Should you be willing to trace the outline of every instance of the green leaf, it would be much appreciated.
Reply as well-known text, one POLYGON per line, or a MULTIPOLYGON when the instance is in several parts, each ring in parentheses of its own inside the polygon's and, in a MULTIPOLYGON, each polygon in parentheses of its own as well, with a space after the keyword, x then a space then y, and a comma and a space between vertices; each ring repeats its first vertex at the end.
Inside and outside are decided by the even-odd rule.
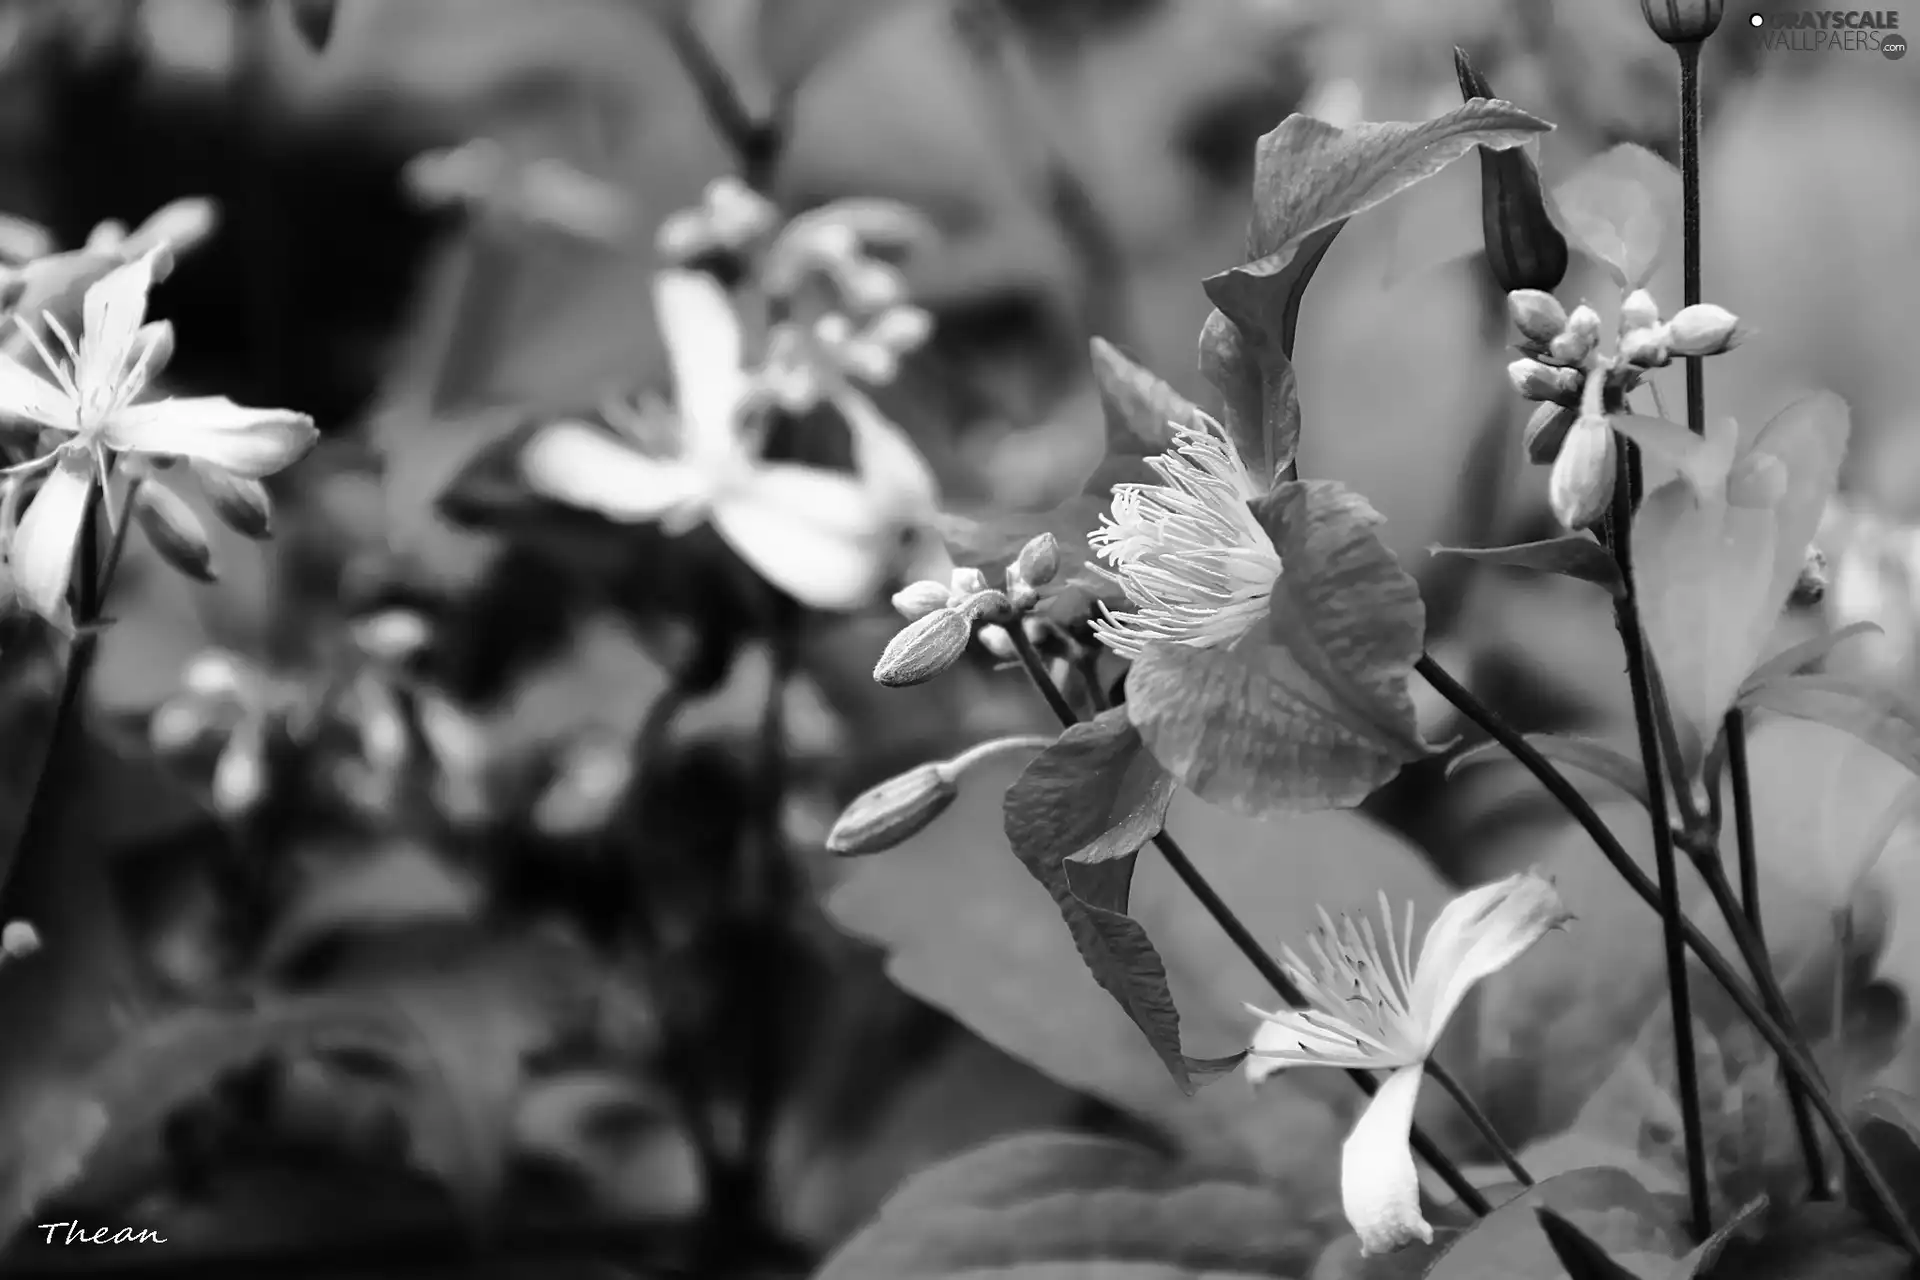
POLYGON ((1843 676, 1805 675, 1776 678, 1750 690, 1742 700, 1745 706, 1824 724, 1844 730, 1920 775, 1920 710, 1882 688, 1843 676))
MULTIPOLYGON (((1647 803, 1646 777, 1642 763, 1604 744, 1588 739, 1558 734, 1538 733, 1524 735, 1526 741, 1543 755, 1557 763, 1571 766, 1605 781, 1646 807, 1647 803)), ((1471 765, 1512 758, 1498 742, 1488 741, 1459 753, 1448 762, 1446 775, 1450 778, 1459 770, 1471 765)))
POLYGON ((1539 1280, 1565 1274, 1535 1212, 1550 1209, 1610 1255, 1628 1274, 1648 1280, 1663 1276, 1684 1247, 1682 1234, 1670 1220, 1667 1206, 1621 1169, 1600 1167, 1578 1170, 1541 1181, 1462 1234, 1427 1273, 1427 1280, 1539 1280))
POLYGON ((1257 632, 1232 650, 1152 644, 1133 665, 1127 677, 1127 711, 1153 755, 1181 784, 1212 802, 1254 818, 1291 810, 1355 805, 1429 750, 1420 735, 1407 681, 1424 648, 1424 609, 1417 587, 1374 532, 1382 519, 1362 498, 1331 481, 1289 482, 1253 504, 1285 566, 1272 591, 1265 644, 1257 632))
POLYGON ((1677 723, 1685 763, 1691 776, 1718 735, 1722 717, 1766 649, 1834 488, 1849 429, 1846 408, 1837 398, 1823 393, 1798 401, 1772 420, 1734 465, 1725 492, 1703 495, 1688 478, 1672 480, 1649 494, 1635 520, 1632 537, 1642 621, 1677 723), (1784 478, 1784 492, 1768 505, 1746 505, 1747 478, 1776 472, 1784 478))
POLYGON ((1865 1219, 1847 1206, 1830 1202, 1807 1202, 1798 1205, 1757 1239, 1730 1241, 1708 1275, 1751 1280, 1897 1280, 1911 1275, 1911 1260, 1894 1242, 1873 1232, 1865 1219))
MULTIPOLYGON (((1300 1099, 1298 1127, 1268 1136, 1275 1149, 1250 1153, 1283 1166, 1295 1165, 1288 1142, 1339 1142, 1338 1115, 1316 1099, 1359 1097, 1339 1077, 1313 1072, 1275 1078, 1256 1092, 1243 1081, 1225 1081, 1189 1099, 1142 1040, 1138 1027, 1090 981, 1054 895, 1033 881, 1002 835, 1005 794, 1022 770, 1013 762, 995 758, 970 769, 946 818, 880 858, 837 864, 838 884, 825 898, 828 912, 841 927, 886 949, 888 974, 903 988, 963 1022, 986 1040, 1067 1084, 1152 1121, 1176 1129, 1207 1121, 1209 1151, 1239 1150, 1250 1115, 1266 1115, 1300 1099)), ((1251 823, 1187 795, 1175 795, 1166 821, 1212 886, 1263 939, 1299 938, 1317 924, 1317 910, 1369 909, 1381 891, 1430 918, 1450 893, 1416 848, 1354 812, 1326 812, 1251 823)), ((1255 1022, 1244 1006, 1274 998, 1261 977, 1158 854, 1149 848, 1133 867, 1128 914, 1152 939, 1164 963, 1185 1043, 1206 1054, 1244 1049, 1255 1022)))
POLYGON ((1563 575, 1598 585, 1615 597, 1624 596, 1624 586, 1616 561, 1590 534, 1576 533, 1544 540, 1495 548, 1430 547, 1431 554, 1452 556, 1502 566, 1563 575))
MULTIPOLYGON (((1851 1110, 1850 1123, 1863 1148, 1898 1196, 1900 1209, 1909 1221, 1920 1220, 1920 1100, 1895 1090, 1880 1088, 1867 1091, 1851 1110)), ((1855 1179, 1849 1182, 1849 1199, 1870 1218, 1880 1211, 1874 1197, 1855 1179)))
POLYGON ((1137 1275, 1173 1278, 1229 1275, 1287 1280, 1306 1273, 1318 1232, 1299 1218, 1275 1187, 1169 1162, 1141 1146, 1112 1139, 1043 1133, 1002 1139, 927 1170, 909 1181, 884 1205, 876 1219, 835 1251, 815 1274, 821 1280, 933 1280, 937 1277, 1002 1277, 1006 1280, 1041 1280, 1064 1275, 1137 1275))
POLYGON ((1644 285, 1671 247, 1673 229, 1679 225, 1681 187, 1679 171, 1648 149, 1626 142, 1593 159, 1555 190, 1549 206, 1572 242, 1605 267, 1624 290, 1644 285))
POLYGON ((1195 1077, 1216 1074, 1238 1064, 1239 1055, 1206 1062, 1187 1057, 1181 1046, 1179 1016, 1168 986, 1164 964, 1144 930, 1126 914, 1135 854, 1160 830, 1175 789, 1173 780, 1155 763, 1121 709, 1067 729, 1057 742, 1033 760, 1006 794, 1003 808, 1005 829, 1012 851, 1053 897, 1086 966, 1141 1030, 1184 1091, 1195 1089, 1195 1077))
POLYGON ((1874 622, 1862 621, 1794 645, 1755 668, 1742 686, 1738 700, 1744 703, 1752 690, 1775 679, 1803 674, 1804 669, 1822 660, 1843 642, 1855 636, 1869 633, 1883 634, 1883 629, 1874 622))
POLYGON ((1582 1232, 1574 1224, 1551 1209, 1536 1206, 1535 1213, 1555 1255, 1571 1280, 1635 1280, 1634 1274, 1611 1259, 1603 1248, 1582 1232))
MULTIPOLYGON (((1261 385, 1261 422, 1266 463, 1277 471, 1291 463, 1300 429, 1292 360, 1300 303, 1310 278, 1346 220, 1393 197, 1481 146, 1497 150, 1518 146, 1552 126, 1500 100, 1475 100, 1426 122, 1364 123, 1345 129, 1296 113, 1260 139, 1256 151, 1247 263, 1206 279, 1207 295, 1224 319, 1239 330, 1239 349, 1210 318, 1207 360, 1221 367, 1241 367, 1231 379, 1237 387, 1245 385, 1249 360, 1261 385)), ((1245 401, 1236 404, 1236 417, 1246 418, 1245 401)))

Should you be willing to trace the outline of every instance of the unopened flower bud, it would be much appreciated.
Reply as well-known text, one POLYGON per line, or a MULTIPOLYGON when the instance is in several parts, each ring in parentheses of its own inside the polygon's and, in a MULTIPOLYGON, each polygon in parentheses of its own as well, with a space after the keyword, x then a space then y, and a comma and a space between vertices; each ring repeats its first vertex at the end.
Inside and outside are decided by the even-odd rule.
POLYGON ((182 499, 164 484, 150 483, 141 486, 134 515, 150 544, 163 560, 180 572, 203 582, 215 582, 210 542, 200 519, 182 499))
POLYGON ((1606 512, 1613 495, 1615 479, 1616 447, 1612 429, 1604 416, 1581 417, 1568 433, 1550 476, 1549 494, 1552 510, 1562 525, 1571 530, 1583 530, 1598 522, 1606 512))
POLYGON ((1624 334, 1657 326, 1661 322, 1658 307, 1650 292, 1644 289, 1637 289, 1627 295, 1622 304, 1620 316, 1620 330, 1624 334))
POLYGON ((0 953, 8 959, 20 959, 33 954, 41 948, 42 944, 36 929, 27 921, 16 919, 7 922, 0 932, 0 953))
POLYGON ((1713 34, 1720 22, 1724 9, 1724 0, 1640 0, 1643 14, 1649 26, 1659 38, 1670 44, 1698 43, 1713 34))
POLYGON ((161 704, 154 712, 149 722, 149 740, 155 751, 164 754, 185 751, 205 739, 213 730, 213 721, 201 699, 189 696, 176 696, 161 704))
POLYGON ((926 828, 958 798, 959 790, 948 761, 920 765, 865 791, 849 805, 831 829, 825 845, 831 852, 844 856, 858 856, 882 852, 894 848, 926 828))
POLYGON ((210 650, 197 655, 182 674, 182 689, 201 698, 215 699, 237 695, 241 688, 244 677, 240 663, 233 655, 222 650, 210 650))
POLYGON ((1569 318, 1565 308, 1550 294, 1539 290, 1525 289, 1512 292, 1508 296, 1510 314, 1517 329, 1532 342, 1547 345, 1564 332, 1569 318))
POLYGON ((1578 405, 1586 376, 1579 370, 1551 366, 1529 358, 1522 358, 1511 363, 1508 368, 1509 377, 1517 391, 1526 399, 1570 405, 1578 405))
POLYGON ((948 586, 933 580, 923 580, 909 584, 891 597, 892 606, 910 623, 950 604, 952 596, 948 586))
POLYGON ((1012 662, 1018 660, 1018 652, 1010 634, 1004 627, 997 625, 984 625, 979 630, 979 639, 983 648, 999 662, 1012 662))
POLYGON ((928 614, 905 627, 889 642, 873 672, 874 679, 885 687, 904 687, 919 684, 934 678, 955 664, 965 652, 971 639, 974 624, 972 615, 960 608, 946 607, 928 614))
POLYGON ((904 277, 898 269, 876 259, 857 259, 842 266, 837 273, 840 290, 845 302, 856 313, 871 314, 902 303, 907 298, 907 285, 904 277))
POLYGON ((212 798, 215 808, 226 817, 237 817, 254 808, 265 792, 266 776, 263 746, 252 734, 237 734, 217 760, 212 782, 212 798))
POLYGON ((954 598, 972 595, 989 589, 989 582, 984 572, 976 567, 962 567, 954 570, 951 579, 951 591, 954 598))
POLYGON ((1599 314, 1587 304, 1581 304, 1570 313, 1565 330, 1548 344, 1548 358, 1554 363, 1570 367, 1579 367, 1598 346, 1601 324, 1599 314))
POLYGON ((201 489, 216 517, 230 529, 250 539, 265 540, 272 535, 272 502, 268 491, 260 481, 235 475, 221 468, 192 462, 189 466, 199 481, 201 489))
POLYGON ((865 334, 868 339, 881 345, 898 356, 907 354, 923 345, 932 335, 934 324, 932 314, 923 308, 906 305, 890 306, 873 319, 866 328, 865 334))
POLYGON ((1790 608, 1808 609, 1821 603, 1826 596, 1828 584, 1828 565, 1825 555, 1816 547, 1809 547, 1804 565, 1791 591, 1788 602, 1790 608))
POLYGON ((357 621, 351 629, 356 644, 368 656, 391 663, 403 662, 422 652, 432 640, 432 630, 426 618, 414 609, 394 608, 380 611, 357 621))
POLYGON ((1645 369, 1664 367, 1671 362, 1671 353, 1663 325, 1627 331, 1621 339, 1619 353, 1625 363, 1645 369))
POLYGON ((1737 317, 1723 308, 1710 304, 1696 304, 1682 309, 1669 320, 1666 327, 1668 348, 1675 357, 1702 357, 1720 354, 1737 345, 1741 336, 1737 317))
POLYGON ((1578 410, 1573 407, 1545 402, 1535 410, 1525 430, 1523 444, 1531 462, 1537 465, 1550 465, 1556 460, 1569 431, 1579 416, 1578 410))
MULTIPOLYGON (((1531 155, 1521 146, 1497 151, 1479 147, 1483 244, 1496 283, 1507 293, 1529 289, 1551 292, 1563 281, 1570 261, 1566 239, 1547 212, 1539 171, 1531 155)), ((1484 76, 1474 67, 1463 50, 1455 48, 1456 72, 1464 101, 1498 97, 1484 76)))
POLYGON ((1043 587, 1051 582, 1058 572, 1060 561, 1058 541, 1051 531, 1041 533, 1028 541, 1019 553, 1014 566, 1014 571, 1022 582, 1036 588, 1043 587))

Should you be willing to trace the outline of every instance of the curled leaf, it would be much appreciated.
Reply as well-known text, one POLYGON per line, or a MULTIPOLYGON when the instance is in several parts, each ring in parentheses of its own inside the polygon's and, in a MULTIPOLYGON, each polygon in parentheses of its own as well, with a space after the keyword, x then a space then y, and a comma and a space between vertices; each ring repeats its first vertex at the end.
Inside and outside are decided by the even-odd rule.
POLYGON ((1503 566, 1563 575, 1598 585, 1617 598, 1624 595, 1624 586, 1617 563, 1592 535, 1582 532, 1539 541, 1494 548, 1430 547, 1431 554, 1452 556, 1503 566))

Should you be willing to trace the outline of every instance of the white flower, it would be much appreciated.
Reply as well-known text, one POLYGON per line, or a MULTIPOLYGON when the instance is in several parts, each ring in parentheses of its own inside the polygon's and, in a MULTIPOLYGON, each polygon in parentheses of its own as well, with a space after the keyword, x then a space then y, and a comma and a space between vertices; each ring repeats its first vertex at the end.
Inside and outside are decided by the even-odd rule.
POLYGON ((0 354, 0 413, 72 437, 44 456, 12 470, 17 474, 49 470, 12 535, 9 557, 21 594, 36 611, 60 627, 68 624, 65 598, 74 556, 94 485, 105 478, 109 451, 184 458, 247 479, 257 480, 288 466, 310 447, 317 435, 310 417, 292 411, 245 408, 224 397, 184 397, 134 403, 172 349, 172 328, 167 322, 143 323, 160 248, 112 270, 86 290, 81 338, 76 343, 50 312, 42 317, 62 349, 57 356, 25 322, 20 324, 51 376, 51 382, 12 358, 0 354))
POLYGON ((1174 448, 1146 461, 1163 483, 1114 485, 1111 512, 1087 541, 1112 570, 1099 570, 1122 588, 1135 610, 1118 615, 1106 612, 1091 624, 1095 633, 1115 654, 1132 660, 1151 642, 1170 642, 1205 648, 1231 645, 1265 618, 1271 589, 1283 566, 1273 544, 1247 504, 1263 492, 1223 429, 1208 418, 1202 430, 1175 425, 1174 448))
POLYGON ((811 608, 847 611, 867 603, 894 569, 902 534, 931 517, 936 496, 933 478, 918 450, 863 394, 844 386, 832 396, 852 434, 854 474, 761 459, 750 428, 753 377, 743 365, 741 324, 725 288, 706 274, 671 269, 656 276, 655 301, 676 387, 678 438, 669 456, 658 456, 586 424, 565 420, 537 431, 520 457, 528 485, 546 497, 627 523, 659 523, 670 532, 682 532, 708 521, 763 578, 811 608))
POLYGON ((1345 918, 1338 929, 1324 911, 1309 945, 1316 963, 1310 968, 1290 948, 1283 953, 1288 975, 1308 1002, 1308 1009, 1267 1012, 1248 1006, 1265 1021, 1252 1040, 1246 1072, 1257 1083, 1276 1071, 1301 1066, 1390 1071, 1342 1149, 1342 1207, 1366 1254, 1395 1249, 1416 1239, 1431 1243, 1432 1229, 1420 1213, 1418 1179, 1410 1146, 1411 1120, 1424 1069, 1450 1018, 1473 985, 1509 965, 1549 931, 1570 919, 1552 883, 1527 871, 1467 892, 1449 902, 1431 925, 1415 960, 1411 906, 1399 935, 1383 893, 1384 948, 1370 920, 1345 918))

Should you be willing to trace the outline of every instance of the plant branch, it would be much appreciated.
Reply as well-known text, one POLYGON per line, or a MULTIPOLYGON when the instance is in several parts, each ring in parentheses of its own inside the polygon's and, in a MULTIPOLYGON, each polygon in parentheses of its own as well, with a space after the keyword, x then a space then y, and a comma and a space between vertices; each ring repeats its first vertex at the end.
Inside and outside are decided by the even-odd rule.
MULTIPOLYGON (((1264 980, 1291 1006, 1304 1007, 1307 1003, 1302 993, 1208 881, 1174 837, 1163 828, 1152 841, 1179 878, 1264 980)), ((1491 1212, 1491 1205, 1427 1134, 1415 1124, 1410 1133, 1411 1146, 1465 1206, 1482 1218, 1491 1212)), ((1019 621, 1007 628, 1026 674, 1040 690, 1064 727, 1078 723, 1079 717, 1054 682, 1019 621)), ((1370 1098, 1377 1092, 1380 1083, 1365 1071, 1349 1070, 1345 1074, 1370 1098)), ((1431 1059, 1426 1068, 1439 1080, 1445 1074, 1431 1059)), ((1487 1135, 1498 1145, 1499 1139, 1488 1124, 1487 1135)), ((1451 1093, 1460 1086, 1442 1080, 1451 1093)), ((1469 1118, 1481 1113, 1472 1107, 1469 1118)))
POLYGON ((699 30, 692 13, 696 6, 681 3, 651 6, 664 35, 693 86, 715 130, 735 154, 744 182, 764 194, 771 185, 785 141, 785 111, 778 110, 763 120, 747 108, 729 76, 699 30))
MULTIPOLYGON (((1838 1142, 1849 1168, 1869 1190, 1904 1247, 1920 1259, 1920 1236, 1905 1216, 1896 1197, 1818 1081, 1817 1069, 1764 1008, 1719 950, 1683 914, 1681 924, 1684 941, 1780 1059, 1784 1068, 1806 1088, 1809 1100, 1838 1142)), ((1659 911, 1660 901, 1656 885, 1637 864, 1580 791, 1521 734, 1424 654, 1415 668, 1449 702, 1478 725, 1533 774, 1595 842, 1615 870, 1642 899, 1659 911)))
POLYGON ((1517 1155, 1494 1127, 1491 1120, 1467 1091, 1431 1057, 1426 1064, 1427 1073, 1450 1095, 1476 1129, 1486 1140, 1508 1169, 1523 1186, 1534 1186, 1535 1181, 1518 1159, 1517 1155))
POLYGON ((1640 471, 1638 449, 1631 440, 1618 441, 1616 477, 1606 528, 1608 542, 1626 588, 1614 601, 1615 620, 1625 652, 1635 719, 1646 781, 1675 1045, 1676 1077, 1686 1154, 1690 1210, 1695 1240, 1703 1240, 1712 1234, 1706 1155, 1673 828, 1667 806, 1659 725, 1633 581, 1631 547, 1633 477, 1640 471))
MULTIPOLYGON (((1680 165, 1682 178, 1683 306, 1701 303, 1701 188, 1700 141, 1702 98, 1699 73, 1700 41, 1675 45, 1679 63, 1680 165)), ((1687 425, 1697 435, 1704 435, 1704 389, 1702 357, 1685 358, 1687 425)))

